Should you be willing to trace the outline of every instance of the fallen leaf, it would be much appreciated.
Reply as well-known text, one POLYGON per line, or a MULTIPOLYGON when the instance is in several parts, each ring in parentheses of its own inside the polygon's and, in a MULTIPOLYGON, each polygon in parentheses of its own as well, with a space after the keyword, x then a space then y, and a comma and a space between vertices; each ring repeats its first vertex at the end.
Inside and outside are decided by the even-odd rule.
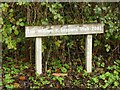
POLYGON ((23 81, 26 79, 25 76, 20 76, 19 79, 23 81))
POLYGON ((61 73, 53 73, 52 75, 56 76, 57 77, 63 76, 67 76, 67 74, 61 73))
POLYGON ((19 88, 20 86, 20 84, 18 83, 14 83, 14 88, 19 88))

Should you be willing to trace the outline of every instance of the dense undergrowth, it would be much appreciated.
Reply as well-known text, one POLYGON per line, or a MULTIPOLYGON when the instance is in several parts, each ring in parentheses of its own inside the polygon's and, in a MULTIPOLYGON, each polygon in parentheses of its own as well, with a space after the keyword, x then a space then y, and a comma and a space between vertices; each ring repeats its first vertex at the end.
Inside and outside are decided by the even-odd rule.
POLYGON ((3 81, 4 89, 7 88, 7 89, 10 88, 36 88, 50 88, 50 87, 58 89, 59 88, 67 87, 71 87, 88 88, 107 88, 120 89, 120 83, 119 85, 120 79, 120 74, 119 76, 120 70, 120 61, 118 60, 114 60, 114 63, 110 66, 106 66, 104 62, 100 58, 99 61, 101 62, 94 62, 95 65, 96 63, 96 67, 93 68, 93 72, 91 73, 87 73, 87 72, 83 67, 79 65, 80 61, 78 60, 73 62, 73 64, 71 68, 69 63, 61 64, 61 61, 59 60, 55 61, 57 62, 52 62, 47 71, 40 75, 36 74, 35 73, 35 66, 29 62, 16 61, 11 60, 11 58, 8 58, 3 64, 3 81), (68 75, 64 76, 55 76, 52 74, 56 72, 57 73, 65 73, 68 75), (107 67, 104 67, 105 66, 107 67))
POLYGON ((84 2, 78 3, 73 2, 69 3, 34 3, 21 2, 17 3, 0 3, 0 11, 2 11, 2 18, 0 18, 0 24, 2 24, 2 46, 3 52, 2 50, 3 68, 3 80, 2 84, 4 89, 21 88, 37 88, 41 87, 42 88, 52 87, 57 88, 65 87, 98 88, 115 88, 120 89, 120 49, 120 6, 120 2, 112 3, 104 3, 106 2, 98 3, 100 2, 92 3, 88 3, 84 2), (43 74, 39 75, 35 74, 35 49, 34 45, 35 39, 33 38, 25 38, 25 26, 30 25, 42 25, 75 24, 83 24, 86 23, 100 23, 104 24, 104 34, 97 35, 93 35, 93 63, 92 61, 93 69, 93 73, 87 73, 85 67, 85 59, 84 55, 85 51, 85 35, 75 36, 67 36, 51 37, 47 37, 43 38, 43 74), (57 77, 52 74, 56 72, 57 73, 66 73, 66 76, 61 76, 57 77))

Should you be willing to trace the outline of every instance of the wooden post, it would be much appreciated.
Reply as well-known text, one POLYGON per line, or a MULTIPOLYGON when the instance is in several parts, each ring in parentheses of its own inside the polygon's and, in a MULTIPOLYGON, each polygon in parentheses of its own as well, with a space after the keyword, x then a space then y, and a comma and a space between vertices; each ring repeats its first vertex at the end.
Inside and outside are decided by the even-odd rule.
POLYGON ((42 38, 36 38, 36 52, 35 50, 36 54, 36 71, 38 74, 42 74, 42 38))
POLYGON ((87 35, 86 40, 86 68, 88 73, 92 72, 92 35, 87 35))

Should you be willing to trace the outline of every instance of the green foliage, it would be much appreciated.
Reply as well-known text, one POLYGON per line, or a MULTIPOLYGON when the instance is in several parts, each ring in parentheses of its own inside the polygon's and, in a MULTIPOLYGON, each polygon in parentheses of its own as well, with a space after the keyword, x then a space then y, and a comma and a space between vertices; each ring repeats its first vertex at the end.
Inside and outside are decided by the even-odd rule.
MULTIPOLYGON (((119 82, 120 82, 119 74, 120 72, 119 70, 120 68, 119 66, 120 64, 119 60, 114 60, 114 64, 110 66, 106 67, 107 71, 100 73, 102 74, 98 73, 96 75, 96 71, 93 71, 91 74, 87 73, 87 72, 82 66, 78 66, 76 63, 77 69, 76 67, 77 72, 73 75, 75 77, 73 78, 72 79, 72 85, 76 86, 80 86, 80 87, 84 86, 92 88, 100 87, 101 88, 119 88, 120 86, 119 82), (80 77, 78 76, 79 74, 80 76, 80 77)), ((12 88, 14 87, 13 84, 15 80, 14 77, 15 77, 20 74, 23 74, 23 72, 21 72, 31 67, 32 66, 28 63, 20 62, 17 62, 20 64, 14 64, 16 63, 11 61, 11 58, 8 58, 8 62, 4 64, 3 65, 3 70, 4 76, 3 74, 4 78, 3 81, 3 86, 4 84, 6 88, 12 88), (18 65, 20 66, 18 67, 17 65, 18 65), (24 65, 22 64, 24 63, 24 65)), ((71 78, 71 75, 68 75, 67 78, 63 77, 57 77, 52 75, 52 71, 50 68, 48 71, 47 69, 46 75, 40 75, 36 73, 36 74, 31 76, 31 74, 28 78, 28 79, 32 84, 29 86, 32 88, 37 88, 42 87, 44 88, 47 84, 50 87, 56 87, 55 85, 56 83, 54 82, 58 82, 61 86, 65 86, 66 84, 65 85, 65 80, 68 80, 66 79, 71 78)), ((63 64, 62 66, 63 72, 63 74, 65 70, 65 73, 69 73, 68 72, 70 66, 67 64, 63 64), (66 71, 67 69, 67 72, 66 71)), ((103 59, 102 58, 101 55, 99 58, 103 59)), ((73 71, 72 71, 71 74, 75 72, 73 71)), ((61 63, 61 61, 58 62, 61 63)), ((57 63, 52 64, 54 65, 55 64, 57 63)), ((55 66, 51 66, 53 67, 55 66)), ((68 81, 70 81, 69 79, 68 81)))
POLYGON ((53 77, 53 80, 58 80, 61 85, 64 86, 64 81, 63 83, 64 79, 65 78, 59 77, 53 77))
POLYGON ((100 41, 99 40, 95 40, 94 43, 94 45, 95 47, 100 45, 100 41))
POLYGON ((25 25, 25 18, 23 17, 21 18, 20 16, 18 20, 18 16, 15 16, 16 12, 15 12, 14 8, 8 8, 11 6, 7 3, 2 3, 0 6, 2 9, 1 9, 3 14, 2 19, 3 17, 2 27, 3 25, 2 30, 2 36, 3 40, 2 38, 3 43, 5 43, 6 44, 8 49, 15 49, 16 51, 17 47, 16 48, 17 43, 18 43, 22 41, 23 37, 22 38, 20 34, 18 34, 22 31, 20 31, 20 27, 26 26, 25 25), (17 39, 16 37, 17 35, 17 39))
POLYGON ((111 47, 109 46, 111 45, 106 44, 105 47, 106 47, 106 51, 109 52, 111 47))
POLYGON ((6 74, 5 77, 5 83, 12 83, 14 80, 13 81, 12 76, 9 75, 11 74, 6 74))
POLYGON ((69 69, 71 67, 67 64, 63 64, 63 66, 67 69, 69 69))
POLYGON ((108 88, 108 87, 111 88, 119 88, 120 84, 119 83, 120 78, 119 80, 119 76, 120 70, 119 72, 120 66, 119 68, 118 63, 116 64, 115 62, 119 60, 115 60, 114 65, 110 66, 107 67, 107 71, 106 72, 101 74, 101 75, 96 76, 95 74, 95 76, 90 78, 90 80, 88 80, 88 83, 90 87, 91 85, 95 87, 108 88))
POLYGON ((55 42, 55 45, 58 47, 60 47, 60 45, 62 41, 58 40, 55 42))
MULTIPOLYGON (((52 3, 51 5, 51 3, 43 2, 41 4, 42 6, 46 6, 48 9, 53 15, 53 19, 56 20, 57 20, 63 24, 64 24, 64 21, 63 16, 60 15, 59 10, 61 7, 62 9, 62 4, 57 2, 56 3, 52 3)), ((48 23, 48 19, 42 19, 41 21, 43 25, 47 25, 48 23)))
POLYGON ((48 19, 47 18, 45 19, 41 19, 42 26, 43 25, 48 25, 48 19))
POLYGON ((61 60, 57 60, 51 64, 55 66, 52 67, 55 69, 62 67, 62 65, 60 61, 61 60))
POLYGON ((12 78, 11 74, 5 74, 4 81, 3 83, 6 84, 5 87, 8 88, 12 89, 14 87, 12 86, 14 85, 10 84, 14 82, 13 76, 12 78))
POLYGON ((61 70, 64 74, 65 73, 67 72, 67 69, 64 67, 62 67, 61 70))
POLYGON ((83 70, 82 66, 78 66, 77 69, 78 74, 79 73, 83 70))

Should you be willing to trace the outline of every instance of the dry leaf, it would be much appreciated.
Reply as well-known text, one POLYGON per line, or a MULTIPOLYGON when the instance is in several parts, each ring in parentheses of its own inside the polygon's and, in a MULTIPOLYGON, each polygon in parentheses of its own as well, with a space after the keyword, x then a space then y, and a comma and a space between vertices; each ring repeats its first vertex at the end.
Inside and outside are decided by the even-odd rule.
POLYGON ((20 86, 20 84, 18 83, 14 83, 14 88, 19 88, 20 86))
POLYGON ((67 74, 59 73, 53 73, 52 75, 56 76, 57 77, 63 76, 67 76, 67 74))
POLYGON ((19 79, 23 81, 26 79, 25 76, 20 76, 19 79))

